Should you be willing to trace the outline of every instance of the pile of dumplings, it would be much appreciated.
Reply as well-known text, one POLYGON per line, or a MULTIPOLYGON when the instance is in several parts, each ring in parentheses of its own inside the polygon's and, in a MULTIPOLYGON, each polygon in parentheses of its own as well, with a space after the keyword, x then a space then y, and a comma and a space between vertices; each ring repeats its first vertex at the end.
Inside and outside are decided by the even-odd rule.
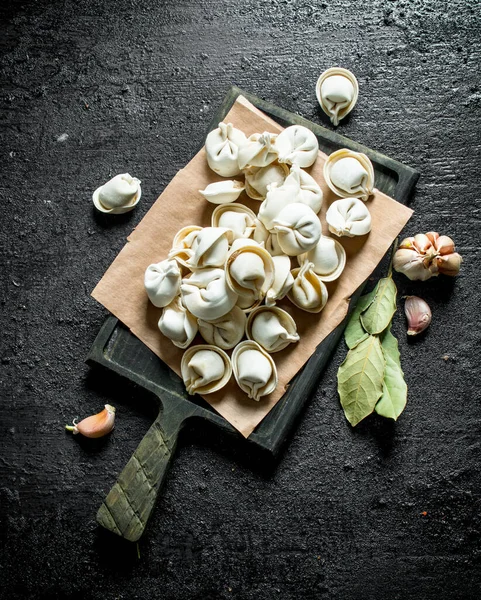
MULTIPOLYGON (((319 214, 323 201, 322 189, 305 169, 315 164, 319 150, 317 138, 309 129, 295 124, 278 134, 266 132, 248 137, 230 124, 220 123, 218 128, 208 134, 205 144, 208 165, 218 175, 226 179, 209 185, 199 193, 208 201, 216 205, 209 228, 192 225, 182 228, 176 235, 167 258, 159 263, 148 265, 144 279, 145 289, 152 304, 163 309, 158 323, 159 331, 176 346, 185 350, 181 363, 181 372, 188 394, 208 394, 220 390, 233 376, 243 392, 256 401, 274 391, 278 383, 276 364, 271 355, 300 340, 296 324, 290 314, 275 304, 285 296, 297 307, 310 313, 320 313, 328 300, 327 283, 339 278, 346 264, 346 253, 341 243, 333 237, 322 235, 319 214), (257 214, 246 206, 236 201, 243 191, 251 198, 260 202, 257 214), (206 343, 190 346, 198 333, 206 343), (243 180, 228 179, 243 174, 243 180)), ((324 175, 329 186, 342 199, 334 201, 327 211, 326 218, 329 230, 337 236, 367 235, 371 227, 370 214, 364 202, 373 192, 374 171, 366 155, 343 149, 333 153, 325 163, 324 175)))

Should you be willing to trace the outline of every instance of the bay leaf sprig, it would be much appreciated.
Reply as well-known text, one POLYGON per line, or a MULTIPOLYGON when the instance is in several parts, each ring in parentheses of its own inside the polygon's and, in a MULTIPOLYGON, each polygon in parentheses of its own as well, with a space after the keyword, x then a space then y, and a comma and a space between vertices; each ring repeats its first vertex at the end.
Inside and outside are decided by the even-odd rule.
POLYGON ((368 294, 361 296, 352 314, 345 331, 345 341, 350 350, 338 371, 338 393, 347 420, 354 426, 374 411, 381 416, 397 420, 406 405, 407 397, 407 388, 401 366, 397 340, 391 331, 391 322, 396 309, 397 289, 391 275, 381 279, 373 290, 368 294))

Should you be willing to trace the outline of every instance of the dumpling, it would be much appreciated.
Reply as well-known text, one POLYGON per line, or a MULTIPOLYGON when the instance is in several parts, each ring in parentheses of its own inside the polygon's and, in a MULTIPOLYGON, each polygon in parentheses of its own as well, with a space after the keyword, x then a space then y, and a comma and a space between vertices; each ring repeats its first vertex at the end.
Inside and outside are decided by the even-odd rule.
POLYGON ((294 279, 291 273, 291 261, 289 257, 282 254, 278 256, 273 256, 274 268, 274 280, 266 295, 266 306, 274 306, 277 301, 285 297, 291 288, 294 282, 294 279))
POLYGON ((237 244, 233 245, 230 251, 225 267, 227 286, 238 295, 249 298, 262 300, 274 281, 274 264, 271 256, 266 249, 262 247, 253 240, 237 240, 237 244))
POLYGON ((198 331, 197 320, 182 304, 178 295, 169 305, 165 307, 161 316, 158 322, 158 328, 163 335, 172 341, 174 345, 182 349, 187 348, 193 340, 198 331))
POLYGON ((287 296, 296 306, 307 312, 316 313, 320 312, 324 307, 328 298, 328 293, 325 285, 314 271, 312 263, 305 262, 301 268, 293 269, 292 274, 294 278, 294 283, 290 291, 287 296))
POLYGON ((265 306, 254 309, 249 316, 247 324, 247 337, 256 342, 265 350, 270 353, 274 353, 282 350, 292 343, 299 341, 296 324, 293 318, 285 311, 277 307, 267 307, 265 306))
POLYGON ((266 197, 269 185, 274 184, 281 187, 289 173, 289 169, 287 165, 276 161, 265 167, 248 167, 244 170, 245 180, 245 188, 247 195, 253 199, 261 201, 266 197))
POLYGON ((285 179, 284 186, 287 187, 294 187, 296 190, 296 194, 295 201, 305 204, 311 208, 317 215, 320 212, 323 200, 323 193, 320 187, 313 177, 297 165, 292 165, 289 176, 285 179))
POLYGON ((334 67, 327 70, 320 75, 316 87, 316 93, 318 101, 322 109, 330 119, 333 125, 337 126, 340 120, 344 118, 354 107, 357 101, 358 95, 358 83, 356 78, 351 72, 346 69, 334 67))
POLYGON ((327 236, 322 235, 317 245, 310 251, 297 257, 301 267, 306 261, 312 263, 314 271, 322 281, 327 282, 336 280, 342 273, 346 264, 346 252, 343 246, 336 240, 327 236))
POLYGON ((206 138, 205 147, 208 165, 215 172, 223 177, 229 177, 240 174, 241 170, 238 164, 238 160, 239 150, 246 144, 246 137, 243 132, 233 127, 231 123, 226 124, 221 122, 217 128, 209 133, 206 138))
POLYGON ((100 212, 114 214, 122 214, 130 211, 139 203, 141 196, 141 181, 127 173, 121 174, 115 176, 103 185, 96 189, 92 197, 94 205, 100 212))
POLYGON ((319 240, 321 235, 321 225, 319 219, 309 206, 300 203, 294 203, 286 206, 272 222, 273 226, 273 231, 277 233, 280 247, 288 256, 296 256, 310 250, 315 247, 319 240))
POLYGON ((144 285, 149 298, 153 305, 157 307, 166 307, 180 292, 181 273, 177 261, 168 259, 158 263, 149 265, 145 271, 144 280, 144 285))
POLYGON ((235 347, 232 354, 232 365, 235 378, 240 388, 247 394, 249 398, 259 401, 261 397, 271 393, 276 389, 278 380, 276 366, 271 356, 266 352, 255 342, 251 340, 246 340, 235 347))
POLYGON ((196 393, 201 394, 208 394, 219 390, 227 384, 232 374, 232 367, 231 362, 227 354, 221 349, 211 345, 197 345, 187 349, 182 358, 181 365, 181 373, 188 393, 192 395, 196 393))
POLYGON ((247 317, 241 308, 235 305, 232 310, 225 315, 211 321, 206 321, 198 319, 199 332, 207 343, 217 346, 225 350, 230 349, 237 345, 242 339, 244 335, 247 317))
POLYGON ((259 207, 258 218, 263 224, 265 228, 270 232, 273 228, 273 221, 286 206, 295 202, 299 191, 294 185, 277 187, 276 183, 269 186, 266 198, 259 207))
POLYGON ((255 213, 246 206, 242 204, 229 203, 218 206, 212 213, 212 226, 227 228, 231 230, 233 234, 233 240, 251 237, 254 231, 256 218, 255 213))
POLYGON ((346 198, 332 202, 326 214, 326 220, 330 231, 339 237, 344 236, 351 237, 365 235, 371 230, 371 217, 368 209, 364 203, 360 200, 355 198, 346 198))
POLYGON ((233 238, 233 231, 224 227, 204 227, 198 234, 196 240, 197 244, 194 253, 186 262, 187 266, 191 269, 197 269, 211 267, 220 267, 224 265, 226 259, 230 244, 233 238))
POLYGON ((235 305, 237 301, 237 294, 226 285, 225 270, 218 268, 209 268, 196 271, 188 277, 183 279, 181 285, 181 293, 182 301, 186 308, 196 317, 208 321, 216 319, 228 313, 235 305))
POLYGON ((304 126, 298 125, 293 125, 283 130, 277 137, 275 144, 279 155, 278 159, 280 163, 294 164, 304 168, 309 167, 314 164, 318 156, 319 148, 319 144, 317 138, 313 132, 304 126))
POLYGON ((235 202, 245 188, 245 186, 243 182, 235 180, 226 180, 209 184, 204 190, 199 190, 200 194, 202 194, 206 200, 214 204, 223 204, 235 202))
POLYGON ((183 266, 188 267, 187 261, 193 256, 197 247, 198 243, 197 237, 202 228, 203 227, 190 225, 182 228, 175 236, 173 242, 173 246, 168 255, 169 259, 173 258, 180 264, 183 266))
POLYGON ((240 169, 244 169, 249 166, 256 167, 264 167, 277 160, 278 154, 275 143, 278 134, 274 134, 267 132, 261 134, 255 133, 248 138, 246 143, 239 151, 238 163, 240 169))
POLYGON ((260 244, 264 244, 265 249, 274 257, 275 256, 283 255, 284 254, 278 243, 278 237, 276 233, 268 231, 260 220, 256 218, 255 223, 255 228, 253 234, 253 238, 256 242, 260 244))
POLYGON ((324 166, 324 175, 326 182, 332 191, 337 195, 343 197, 355 197, 366 201, 374 191, 374 169, 370 160, 365 154, 352 151, 348 149, 340 149, 329 156, 324 166))

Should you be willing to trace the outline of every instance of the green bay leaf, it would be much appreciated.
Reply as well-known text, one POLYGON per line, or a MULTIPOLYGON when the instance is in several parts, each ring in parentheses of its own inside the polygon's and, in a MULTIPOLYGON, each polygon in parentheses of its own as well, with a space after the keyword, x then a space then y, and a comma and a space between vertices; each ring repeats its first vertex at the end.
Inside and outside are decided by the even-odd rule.
POLYGON ((391 277, 387 277, 380 280, 376 288, 376 294, 373 301, 366 310, 362 313, 360 318, 362 326, 368 333, 373 335, 382 333, 388 326, 396 310, 396 305, 397 289, 391 277))
POLYGON ((337 376, 338 380, 338 391, 343 409, 347 420, 354 426, 367 416, 372 413, 377 402, 382 394, 385 365, 385 361, 381 346, 381 342, 377 336, 368 336, 368 338, 360 342, 348 352, 346 358, 339 368, 337 376))
POLYGON ((368 335, 362 326, 360 319, 361 313, 367 309, 373 301, 375 297, 378 285, 371 292, 360 297, 353 311, 346 327, 344 335, 347 346, 351 349, 355 347, 360 342, 367 338, 368 335))
POLYGON ((397 340, 391 332, 391 327, 389 327, 382 336, 381 348, 386 362, 383 385, 383 392, 381 397, 375 407, 375 410, 379 415, 396 420, 403 411, 407 401, 407 386, 404 379, 404 375, 401 366, 397 340))

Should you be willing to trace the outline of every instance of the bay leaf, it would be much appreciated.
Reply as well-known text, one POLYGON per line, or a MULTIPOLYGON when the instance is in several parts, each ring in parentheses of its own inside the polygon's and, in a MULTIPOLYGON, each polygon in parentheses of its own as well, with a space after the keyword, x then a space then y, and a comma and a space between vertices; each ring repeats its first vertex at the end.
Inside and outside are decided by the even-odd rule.
POLYGON ((347 420, 354 426, 367 416, 372 413, 377 402, 382 395, 385 361, 379 337, 375 336, 370 336, 362 341, 349 351, 344 361, 339 368, 337 376, 338 380, 338 391, 343 409, 347 420))
POLYGON ((386 363, 383 385, 383 392, 381 397, 375 407, 375 410, 379 415, 396 420, 403 411, 407 401, 407 388, 400 362, 400 356, 397 339, 391 332, 391 327, 389 327, 382 336, 381 347, 386 363))
POLYGON ((378 285, 371 292, 360 297, 353 311, 346 327, 344 335, 347 346, 351 349, 355 347, 360 342, 367 338, 369 334, 363 329, 360 319, 361 313, 367 309, 373 301, 375 297, 378 285))
POLYGON ((380 280, 376 288, 376 294, 373 301, 366 310, 360 316, 362 326, 368 333, 373 335, 382 333, 390 323, 396 309, 397 288, 391 277, 387 277, 380 280))

